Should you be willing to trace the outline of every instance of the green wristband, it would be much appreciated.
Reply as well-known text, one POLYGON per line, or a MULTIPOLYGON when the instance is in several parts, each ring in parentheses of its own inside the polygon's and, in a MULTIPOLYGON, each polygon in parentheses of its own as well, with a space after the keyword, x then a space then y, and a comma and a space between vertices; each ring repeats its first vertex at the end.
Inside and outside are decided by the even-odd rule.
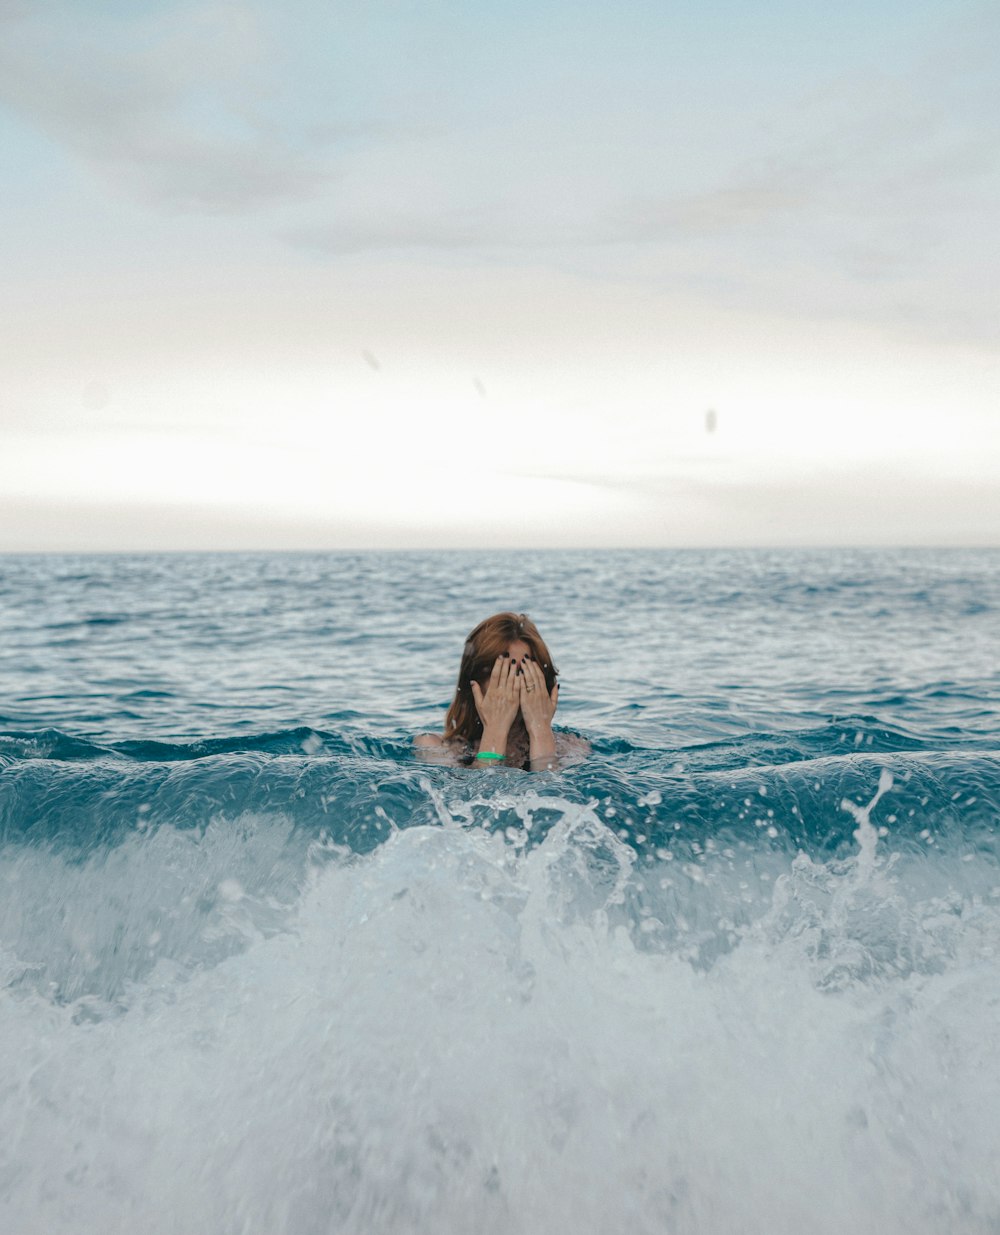
POLYGON ((476 756, 476 760, 503 760, 506 755, 494 752, 479 752, 476 756))

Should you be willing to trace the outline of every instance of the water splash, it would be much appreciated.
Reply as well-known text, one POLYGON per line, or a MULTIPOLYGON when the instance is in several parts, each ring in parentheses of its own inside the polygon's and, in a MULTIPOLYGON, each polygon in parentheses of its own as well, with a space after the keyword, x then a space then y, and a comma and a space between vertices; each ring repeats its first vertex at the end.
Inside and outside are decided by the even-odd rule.
POLYGON ((867 805, 862 807, 846 798, 841 802, 841 809, 853 815, 858 825, 853 835, 860 849, 857 865, 858 880, 869 880, 875 868, 878 833, 870 821, 872 812, 883 796, 892 789, 894 781, 891 772, 884 767, 880 773, 877 791, 867 805))

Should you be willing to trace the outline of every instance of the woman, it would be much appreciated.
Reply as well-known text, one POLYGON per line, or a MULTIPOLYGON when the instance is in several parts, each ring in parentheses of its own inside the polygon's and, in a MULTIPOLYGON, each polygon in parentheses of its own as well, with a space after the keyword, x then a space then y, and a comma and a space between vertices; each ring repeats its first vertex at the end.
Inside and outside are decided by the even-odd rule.
POLYGON ((446 717, 443 735, 421 734, 414 741, 420 755, 444 762, 459 762, 484 767, 505 765, 537 770, 553 767, 572 754, 585 755, 590 747, 581 737, 553 732, 552 723, 558 700, 557 673, 547 648, 533 622, 526 615, 504 611, 477 624, 465 643, 455 695, 446 717))

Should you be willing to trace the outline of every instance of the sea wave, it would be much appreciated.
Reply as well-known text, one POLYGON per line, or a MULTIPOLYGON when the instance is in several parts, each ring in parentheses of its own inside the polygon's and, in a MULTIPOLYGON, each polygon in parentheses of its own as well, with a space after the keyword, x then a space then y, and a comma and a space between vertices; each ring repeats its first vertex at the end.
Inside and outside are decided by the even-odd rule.
MULTIPOLYGON (((366 853, 394 830, 460 817, 499 832, 524 821, 504 803, 528 791, 543 804, 548 797, 594 807, 639 854, 728 844, 829 854, 852 846, 853 825, 842 803, 869 797, 883 769, 891 773, 894 787, 881 806, 878 823, 889 847, 974 846, 979 853, 995 853, 1000 806, 1000 752, 985 750, 880 750, 856 741, 849 752, 803 757, 819 743, 813 730, 790 736, 777 750, 770 735, 752 735, 730 744, 674 750, 642 748, 621 740, 595 741, 593 756, 584 764, 545 774, 428 766, 417 761, 408 738, 387 739, 348 730, 325 732, 300 727, 275 732, 180 743, 148 740, 101 744, 57 730, 0 734, 0 838, 68 847, 80 853, 162 825, 199 829, 217 819, 280 812, 298 830, 366 853), (795 758, 765 760, 765 754, 795 758)), ((559 811, 540 805, 533 835, 539 837, 559 811)), ((828 733, 824 749, 843 752, 840 727, 828 733)))
MULTIPOLYGON (((55 800, 81 775, 96 777, 91 803, 117 803, 155 767, 160 800, 110 839, 59 845, 60 832, 23 829, 1 846, 0 970, 5 1072, 0 1160, 18 1165, 0 1177, 0 1215, 7 1230, 61 1232, 416 1232, 706 1232, 981 1232, 996 1224, 1000 1037, 994 963, 1000 946, 1000 877, 992 860, 968 861, 961 842, 895 844, 881 829, 896 796, 939 787, 933 808, 943 810, 957 775, 996 776, 996 760, 946 760, 888 771, 867 755, 800 766, 795 785, 826 786, 831 817, 844 818, 850 844, 796 848, 745 817, 743 850, 708 832, 678 848, 639 841, 651 818, 679 837, 678 795, 633 787, 631 821, 587 779, 568 795, 571 776, 477 773, 383 759, 399 796, 384 795, 369 753, 367 806, 386 828, 377 844, 332 826, 344 797, 319 828, 302 788, 351 780, 350 757, 231 751, 153 765, 103 756, 63 764, 25 756, 3 778, 49 774, 55 800), (225 795, 245 774, 255 806, 225 795), (847 782, 868 786, 857 801, 834 800, 847 782)), ((755 770, 754 812, 783 802, 774 770, 755 770)), ((743 792, 742 772, 700 778, 723 802, 743 792)))

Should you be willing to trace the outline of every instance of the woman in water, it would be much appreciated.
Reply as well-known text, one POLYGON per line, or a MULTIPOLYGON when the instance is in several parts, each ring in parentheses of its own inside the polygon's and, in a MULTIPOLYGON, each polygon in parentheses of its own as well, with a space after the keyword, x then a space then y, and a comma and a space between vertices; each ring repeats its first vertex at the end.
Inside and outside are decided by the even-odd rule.
POLYGON ((454 699, 446 715, 443 734, 421 734, 414 740, 419 753, 436 761, 472 764, 481 767, 508 765, 537 771, 552 767, 571 754, 584 755, 590 750, 584 738, 552 731, 552 720, 558 703, 557 673, 547 648, 533 622, 526 615, 504 611, 477 624, 465 643, 454 699))

